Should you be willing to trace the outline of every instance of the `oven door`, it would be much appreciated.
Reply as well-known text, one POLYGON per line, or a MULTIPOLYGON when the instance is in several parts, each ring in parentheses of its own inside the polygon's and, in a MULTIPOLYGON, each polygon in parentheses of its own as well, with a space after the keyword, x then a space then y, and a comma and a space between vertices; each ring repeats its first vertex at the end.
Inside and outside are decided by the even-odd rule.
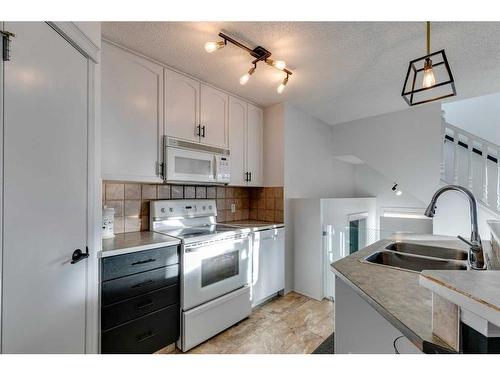
POLYGON ((186 245, 183 252, 182 293, 182 303, 184 311, 214 299, 249 284, 250 276, 250 255, 249 236, 241 238, 226 240, 209 244, 191 246, 186 245))
POLYGON ((167 147, 166 152, 166 180, 174 182, 196 182, 211 183, 215 182, 215 177, 216 171, 214 154, 201 151, 188 150, 172 147, 167 147))

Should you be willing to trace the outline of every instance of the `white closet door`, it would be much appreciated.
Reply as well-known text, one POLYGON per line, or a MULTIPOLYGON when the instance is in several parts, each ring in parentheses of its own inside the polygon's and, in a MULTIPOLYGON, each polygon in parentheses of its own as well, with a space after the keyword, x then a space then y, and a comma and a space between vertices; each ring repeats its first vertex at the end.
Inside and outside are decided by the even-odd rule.
POLYGON ((16 34, 12 41, 11 61, 5 63, 4 100, 4 114, 3 251, 2 352, 7 353, 83 353, 85 348, 86 260, 70 265, 73 250, 80 248, 85 252, 87 224, 87 98, 88 71, 87 61, 76 49, 45 23, 37 22, 18 23, 5 22, 5 29, 16 34))
POLYGON ((199 142, 198 130, 199 120, 199 97, 200 83, 193 79, 168 69, 165 69, 165 131, 166 135, 195 142, 199 142))
POLYGON ((247 109, 247 103, 243 101, 230 96, 229 99, 229 140, 230 158, 231 172, 230 185, 241 186, 246 185, 245 174, 246 135, 247 109))
POLYGON ((228 94, 206 85, 202 84, 201 87, 201 100, 200 123, 202 127, 202 133, 201 142, 204 143, 215 146, 227 148, 228 146, 228 94))
POLYGON ((263 186, 263 113, 262 109, 248 103, 247 141, 247 169, 251 174, 251 178, 247 185, 251 186, 263 186))

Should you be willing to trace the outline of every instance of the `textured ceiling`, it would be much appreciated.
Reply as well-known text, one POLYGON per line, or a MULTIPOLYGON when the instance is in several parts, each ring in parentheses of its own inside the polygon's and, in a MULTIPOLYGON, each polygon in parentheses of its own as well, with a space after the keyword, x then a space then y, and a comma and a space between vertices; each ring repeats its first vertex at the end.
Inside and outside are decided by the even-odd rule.
MULTIPOLYGON (((288 101, 310 114, 332 125, 347 121, 408 108, 400 95, 409 60, 425 55, 425 24, 396 22, 103 22, 102 27, 103 36, 114 41, 263 106, 288 101), (275 91, 283 77, 283 73, 261 63, 249 82, 244 86, 239 85, 239 77, 251 67, 249 54, 231 45, 211 54, 204 52, 204 42, 217 39, 217 34, 221 30, 252 46, 261 45, 271 51, 275 59, 284 59, 294 72, 284 93, 280 95, 275 91)), ((458 22, 439 22, 432 24, 432 51, 445 48, 456 82, 459 97, 452 100, 500 91, 500 23, 458 22)))

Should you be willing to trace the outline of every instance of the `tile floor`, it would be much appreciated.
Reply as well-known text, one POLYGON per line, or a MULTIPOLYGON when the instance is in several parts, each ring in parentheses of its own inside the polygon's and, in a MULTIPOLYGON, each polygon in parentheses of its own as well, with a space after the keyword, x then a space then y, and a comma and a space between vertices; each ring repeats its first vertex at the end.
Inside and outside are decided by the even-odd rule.
POLYGON ((333 304, 330 300, 317 301, 293 292, 282 297, 278 297, 255 309, 250 317, 189 351, 189 354, 281 354, 309 354, 333 332, 334 313, 333 304))

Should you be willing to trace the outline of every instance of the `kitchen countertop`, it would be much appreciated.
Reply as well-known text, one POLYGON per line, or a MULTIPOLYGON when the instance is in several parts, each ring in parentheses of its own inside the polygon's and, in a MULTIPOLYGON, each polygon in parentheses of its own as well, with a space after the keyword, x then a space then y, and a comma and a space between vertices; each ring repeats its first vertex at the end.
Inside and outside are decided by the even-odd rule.
POLYGON ((423 271, 420 277, 420 284, 444 298, 500 327, 500 271, 495 270, 479 271, 427 270, 429 271, 423 271))
POLYGON ((242 228, 249 228, 253 231, 260 231, 270 229, 282 228, 284 227, 284 223, 267 222, 263 221, 253 220, 242 220, 238 221, 224 222, 220 224, 223 224, 235 226, 242 228))
POLYGON ((389 239, 381 240, 332 264, 331 267, 334 273, 350 286, 365 300, 420 349, 425 352, 432 351, 436 347, 440 350, 454 352, 451 347, 432 333, 432 292, 419 284, 419 273, 396 269, 359 261, 369 255, 384 248, 387 244, 397 241, 406 241, 465 250, 464 244, 454 237, 426 235, 396 235, 389 239))
POLYGON ((162 247, 176 245, 180 244, 180 240, 166 235, 150 231, 141 231, 139 232, 133 232, 116 234, 114 238, 106 239, 102 239, 102 250, 99 255, 99 257, 105 257, 124 254, 162 247))

